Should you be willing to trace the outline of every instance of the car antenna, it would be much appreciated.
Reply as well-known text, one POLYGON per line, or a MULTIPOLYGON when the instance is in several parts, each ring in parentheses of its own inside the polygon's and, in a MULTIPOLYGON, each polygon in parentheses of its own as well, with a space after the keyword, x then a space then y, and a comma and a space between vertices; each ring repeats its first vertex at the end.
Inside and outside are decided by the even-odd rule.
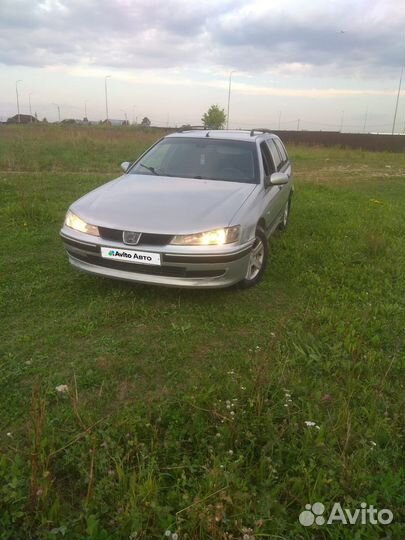
POLYGON ((210 137, 209 130, 206 135, 206 137, 210 137))

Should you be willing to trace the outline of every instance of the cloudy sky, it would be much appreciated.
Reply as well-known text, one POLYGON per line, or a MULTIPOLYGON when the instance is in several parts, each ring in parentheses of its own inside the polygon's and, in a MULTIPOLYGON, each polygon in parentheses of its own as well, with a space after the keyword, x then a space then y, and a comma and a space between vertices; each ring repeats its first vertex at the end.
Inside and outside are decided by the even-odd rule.
MULTIPOLYGON (((22 80, 18 84, 21 112, 28 113, 30 98, 33 112, 52 121, 57 120, 57 103, 63 118, 84 117, 85 103, 90 120, 105 119, 105 76, 110 75, 108 83, 109 118, 124 118, 125 114, 131 122, 147 116, 157 125, 199 124, 201 116, 212 103, 227 107, 229 73, 233 70, 230 116, 230 127, 268 126, 273 128, 294 129, 299 124, 301 129, 339 129, 342 124, 345 131, 390 131, 401 69, 405 59, 405 0, 202 0, 198 2, 187 0, 0 0, 0 120, 16 113, 16 80, 22 80)), ((403 131, 405 126, 405 81, 400 103, 397 129, 403 131)))

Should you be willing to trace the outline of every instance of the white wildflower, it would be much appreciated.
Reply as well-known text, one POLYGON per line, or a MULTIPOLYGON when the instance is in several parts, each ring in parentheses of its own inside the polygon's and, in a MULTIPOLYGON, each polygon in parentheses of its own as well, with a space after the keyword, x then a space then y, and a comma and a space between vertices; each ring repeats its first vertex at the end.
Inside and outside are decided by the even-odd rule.
POLYGON ((173 533, 171 537, 172 539, 173 540, 178 540, 178 535, 177 533, 173 533))
POLYGON ((8 438, 9 436, 11 438, 13 436, 11 432, 7 432, 6 436, 7 435, 8 438))
POLYGON ((57 392, 63 394, 63 393, 67 393, 69 390, 68 385, 64 384, 58 386, 56 386, 55 389, 57 392))
POLYGON ((230 413, 231 416, 234 416, 235 414, 234 410, 233 412, 232 410, 230 413))
POLYGON ((233 455, 233 450, 230 450, 228 451, 229 455, 233 455))
POLYGON ((318 430, 320 429, 320 425, 319 427, 315 422, 311 421, 305 421, 305 425, 310 428, 314 427, 314 428, 318 430))
POLYGON ((164 534, 166 537, 170 537, 172 533, 171 532, 170 530, 166 530, 164 534))
POLYGON ((374 441, 370 440, 370 444, 374 447, 378 446, 376 445, 378 444, 374 441))

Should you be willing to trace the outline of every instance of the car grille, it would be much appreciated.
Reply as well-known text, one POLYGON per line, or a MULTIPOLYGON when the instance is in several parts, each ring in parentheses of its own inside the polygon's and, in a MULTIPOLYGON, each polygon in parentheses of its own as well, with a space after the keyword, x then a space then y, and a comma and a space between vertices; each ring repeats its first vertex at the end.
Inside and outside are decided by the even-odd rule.
MULTIPOLYGON (((173 235, 147 233, 143 232, 137 245, 158 245, 160 246, 169 244, 172 239, 173 239, 173 235)), ((123 242, 123 230, 112 229, 104 227, 98 227, 100 235, 104 240, 119 242, 123 242)))
POLYGON ((90 255, 83 255, 72 251, 71 256, 81 261, 96 265, 102 267, 136 273, 152 275, 158 275, 168 277, 195 278, 214 277, 218 277, 224 274, 224 270, 187 270, 183 267, 173 266, 152 266, 133 263, 129 263, 113 260, 104 259, 98 256, 90 255))

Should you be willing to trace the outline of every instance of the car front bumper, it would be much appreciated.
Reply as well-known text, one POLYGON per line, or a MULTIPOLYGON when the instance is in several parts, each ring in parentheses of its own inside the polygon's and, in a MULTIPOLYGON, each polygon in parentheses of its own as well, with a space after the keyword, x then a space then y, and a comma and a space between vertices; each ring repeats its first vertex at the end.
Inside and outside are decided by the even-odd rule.
POLYGON ((107 241, 97 237, 78 232, 64 226, 60 231, 60 235, 68 255, 70 263, 79 270, 106 277, 142 283, 176 287, 203 288, 223 288, 236 284, 244 278, 247 272, 250 253, 252 244, 202 247, 190 246, 132 246, 121 243, 107 241), (160 253, 162 262, 161 266, 126 262, 119 260, 102 258, 101 253, 101 247, 160 253))

